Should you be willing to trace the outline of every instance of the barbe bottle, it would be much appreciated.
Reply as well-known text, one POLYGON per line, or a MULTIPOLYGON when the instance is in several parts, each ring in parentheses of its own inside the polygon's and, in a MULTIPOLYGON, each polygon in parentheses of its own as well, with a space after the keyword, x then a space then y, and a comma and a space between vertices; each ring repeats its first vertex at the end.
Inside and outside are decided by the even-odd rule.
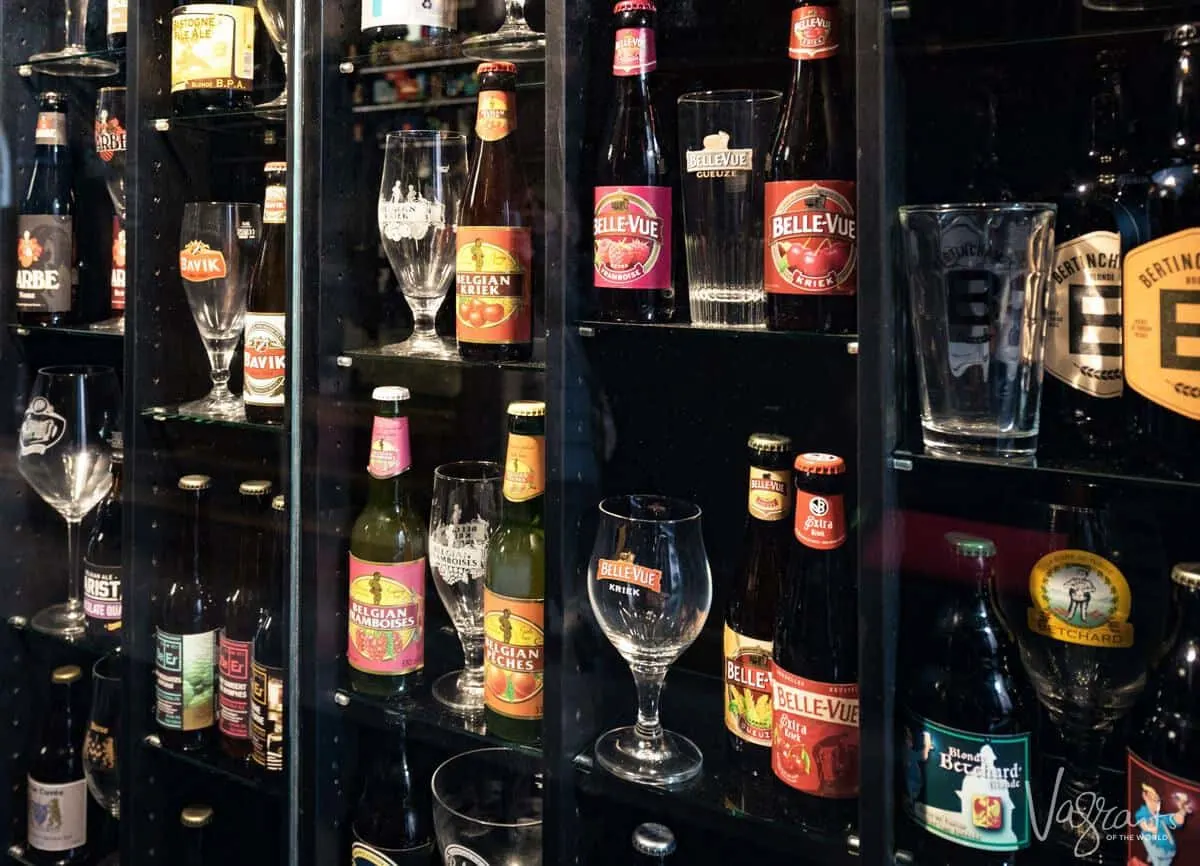
POLYGON ((35 862, 55 865, 82 863, 88 860, 87 819, 88 799, 82 752, 84 734, 83 719, 75 710, 75 685, 81 678, 81 669, 74 664, 55 668, 52 673, 50 694, 35 750, 29 764, 27 783, 28 817, 26 838, 29 858, 35 862))
POLYGON ((468 361, 501 361, 528 360, 532 354, 532 240, 529 211, 529 190, 516 143, 516 65, 507 62, 483 63, 478 68, 480 87, 475 131, 477 140, 456 236, 456 333, 460 355, 468 361))
POLYGON ((76 303, 76 266, 73 225, 75 206, 72 165, 67 136, 66 96, 55 92, 41 93, 35 133, 34 160, 27 189, 18 218, 16 289, 17 320, 23 325, 58 325, 70 320, 76 303))
POLYGON ((859 785, 859 749, 857 661, 857 595, 854 544, 848 532, 845 507, 846 467, 843 458, 825 453, 805 453, 796 457, 794 540, 776 621, 771 671, 773 702, 772 768, 776 777, 794 792, 786 807, 801 824, 831 832, 843 831, 855 818, 859 785))
POLYGON ((428 796, 429 785, 414 784, 406 747, 405 726, 401 724, 390 729, 373 743, 366 780, 352 820, 351 866, 428 866, 435 854, 433 833, 430 824, 428 796))
MULTIPOLYGON (((395 41, 419 41, 426 44, 439 44, 447 42, 453 35, 457 25, 457 0, 361 0, 361 33, 360 44, 364 54, 370 54, 372 47, 395 41)), ((385 63, 386 59, 376 57, 371 62, 385 63)))
POLYGON ((508 441, 504 467, 501 523, 489 543, 484 594, 484 619, 485 721, 490 734, 515 742, 534 743, 540 740, 544 697, 544 632, 545 554, 543 515, 545 484, 545 402, 519 400, 508 405, 508 441))
POLYGON ((387 699, 400 699, 410 695, 421 682, 424 663, 426 528, 403 477, 412 467, 408 422, 403 405, 411 396, 406 387, 376 387, 372 393, 375 409, 368 467, 368 498, 353 527, 350 540, 348 657, 351 687, 354 691, 387 699))
POLYGON ((243 399, 247 420, 260 423, 282 423, 284 418, 286 377, 287 227, 287 162, 268 162, 264 169, 267 181, 262 218, 262 241, 257 259, 251 271, 244 325, 243 399))
POLYGON ((216 0, 214 2, 182 4, 171 11, 171 90, 176 114, 244 109, 251 107, 254 82, 255 5, 244 0, 216 0))
POLYGON ((654 0, 623 0, 615 5, 616 26, 613 65, 615 92, 594 190, 594 284, 597 289, 599 318, 610 321, 635 322, 665 322, 671 319, 675 305, 672 277, 672 192, 667 163, 658 140, 658 124, 650 93, 650 77, 657 64, 654 25, 656 10, 654 0))
POLYGON ((123 440, 121 432, 114 432, 111 441, 112 452, 111 461, 112 484, 108 493, 98 507, 83 560, 84 578, 84 606, 87 634, 90 640, 102 646, 115 647, 119 641, 122 619, 122 504, 123 440))
POLYGON ((286 634, 283 614, 282 593, 286 574, 289 548, 285 498, 281 494, 273 499, 271 505, 274 518, 274 544, 269 568, 264 575, 267 595, 254 641, 252 654, 251 707, 250 730, 253 762, 270 774, 284 769, 285 735, 286 634))
POLYGON ((855 145, 852 128, 845 116, 839 63, 841 11, 835 3, 800 1, 792 12, 789 57, 794 61, 791 80, 776 128, 766 170, 764 234, 764 270, 769 330, 803 330, 842 333, 856 330, 857 251, 855 145))

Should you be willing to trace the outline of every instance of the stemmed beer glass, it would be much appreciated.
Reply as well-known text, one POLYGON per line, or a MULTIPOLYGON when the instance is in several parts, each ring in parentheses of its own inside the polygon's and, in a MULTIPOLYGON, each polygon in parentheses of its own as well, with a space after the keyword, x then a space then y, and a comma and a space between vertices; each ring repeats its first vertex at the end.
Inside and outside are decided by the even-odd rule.
POLYGON ((87 18, 89 0, 64 0, 64 47, 58 50, 39 53, 29 57, 30 62, 38 64, 38 71, 48 75, 82 77, 105 77, 116 74, 119 70, 118 64, 102 57, 89 56, 86 44, 87 18))
MULTIPOLYGON (((112 252, 112 271, 124 274, 125 263, 124 230, 126 214, 126 158, 127 152, 126 87, 105 87, 98 91, 94 129, 95 149, 104 167, 106 184, 114 207, 115 219, 112 252)), ((124 316, 125 292, 123 283, 113 282, 112 309, 121 312, 115 317, 92 325, 91 329, 122 333, 124 329, 124 316)))
POLYGON ((532 30, 525 17, 526 0, 505 0, 505 18, 500 28, 493 33, 474 36, 464 40, 463 51, 465 56, 483 61, 535 62, 544 59, 546 42, 545 35, 532 30))
POLYGON ((256 106, 256 112, 265 118, 278 120, 284 118, 288 101, 288 90, 286 81, 288 52, 287 39, 287 8, 280 0, 257 0, 257 9, 271 41, 283 62, 285 78, 284 90, 273 99, 256 106))

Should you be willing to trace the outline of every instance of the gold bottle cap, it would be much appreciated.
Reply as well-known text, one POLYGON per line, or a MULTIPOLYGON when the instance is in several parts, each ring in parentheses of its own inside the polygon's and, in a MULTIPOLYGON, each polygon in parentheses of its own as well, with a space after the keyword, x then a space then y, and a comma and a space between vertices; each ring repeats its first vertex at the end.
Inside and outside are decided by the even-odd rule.
POLYGON ((958 555, 970 557, 991 557, 996 555, 996 545, 991 540, 959 532, 951 532, 943 536, 958 555))
POLYGON ((409 389, 402 386, 381 386, 374 389, 372 393, 372 399, 377 401, 396 402, 408 400, 411 396, 409 389))
POLYGON ((272 501, 271 506, 273 510, 283 512, 286 507, 285 495, 280 494, 275 496, 272 501))
POLYGON ((191 805, 184 808, 181 813, 181 824, 186 827, 193 828, 201 828, 206 826, 211 822, 213 815, 213 811, 212 807, 205 805, 191 805))
POLYGON ((260 495, 268 493, 272 490, 272 482, 268 480, 248 480, 240 483, 239 488, 239 494, 249 496, 260 495))
POLYGON ((546 405, 544 401, 532 401, 524 400, 511 402, 507 408, 507 414, 517 417, 542 417, 545 415, 546 405))
POLYGON ((787 452, 791 447, 791 438, 780 434, 760 433, 754 433, 749 437, 748 447, 755 450, 774 453, 787 452))
POLYGON ((1171 572, 1171 579, 1175 583, 1188 588, 1200 588, 1200 562, 1187 562, 1174 565, 1171 572))
POLYGON ((211 485, 211 477, 201 474, 189 474, 180 478, 178 484, 179 489, 189 491, 199 491, 208 489, 211 485))
POLYGON ((271 162, 267 162, 264 167, 264 173, 277 172, 286 172, 287 168, 287 161, 273 161, 271 162))
POLYGON ((56 684, 69 684, 77 681, 81 678, 82 674, 81 668, 77 665, 66 665, 55 668, 52 673, 52 682, 56 684))

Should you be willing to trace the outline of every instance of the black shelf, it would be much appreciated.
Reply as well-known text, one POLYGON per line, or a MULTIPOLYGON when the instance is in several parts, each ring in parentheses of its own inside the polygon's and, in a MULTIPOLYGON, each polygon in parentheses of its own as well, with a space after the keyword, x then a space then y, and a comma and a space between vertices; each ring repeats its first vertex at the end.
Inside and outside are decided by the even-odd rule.
POLYGON ((119 645, 109 645, 98 642, 85 635, 74 639, 39 632, 30 627, 28 618, 21 616, 10 616, 7 620, 8 626, 15 632, 21 635, 28 641, 70 650, 81 654, 98 658, 111 652, 119 652, 119 645))
POLYGON ((613 338, 638 339, 690 339, 728 346, 748 344, 759 349, 773 343, 826 344, 843 347, 848 354, 858 354, 858 335, 799 331, 770 331, 765 328, 724 328, 697 326, 687 322, 655 323, 617 323, 592 320, 581 320, 576 327, 582 337, 595 340, 613 338))
POLYGON ((268 777, 257 771, 256 766, 248 762, 238 762, 224 754, 216 744, 201 751, 187 752, 164 747, 156 734, 150 734, 142 741, 148 749, 173 761, 189 766, 202 772, 237 784, 272 797, 284 797, 286 774, 281 772, 268 777))
POLYGON ((261 114, 254 107, 245 109, 162 116, 151 119, 151 126, 158 132, 170 132, 174 130, 199 131, 214 133, 233 133, 240 134, 250 131, 261 131, 274 137, 272 141, 283 141, 286 136, 286 116, 268 117, 261 114))
POLYGON ((85 324, 57 326, 27 326, 14 323, 10 323, 8 327, 13 334, 20 337, 45 337, 62 336, 98 338, 113 341, 122 340, 124 336, 123 332, 108 330, 96 330, 85 324))
POLYGON ((235 419, 181 412, 177 406, 168 405, 147 407, 141 410, 140 415, 145 418, 165 423, 172 422, 213 426, 244 430, 252 430, 282 435, 286 434, 286 428, 280 424, 254 422, 243 419, 235 419))
POLYGON ((460 358, 444 359, 404 356, 390 353, 382 347, 365 347, 345 351, 337 360, 338 366, 348 368, 353 367, 357 369, 394 369, 402 366, 436 368, 494 368, 522 372, 544 372, 546 368, 545 360, 546 350, 545 340, 538 339, 534 341, 534 359, 527 361, 501 362, 478 362, 466 361, 460 358))

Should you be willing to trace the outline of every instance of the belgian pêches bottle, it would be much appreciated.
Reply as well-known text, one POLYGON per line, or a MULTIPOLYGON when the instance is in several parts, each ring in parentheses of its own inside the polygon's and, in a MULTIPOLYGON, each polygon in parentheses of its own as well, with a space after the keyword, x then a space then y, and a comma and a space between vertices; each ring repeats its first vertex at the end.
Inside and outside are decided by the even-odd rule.
POLYGON ((251 689, 251 740, 253 761, 262 770, 269 773, 281 772, 284 768, 286 703, 285 690, 287 661, 286 634, 283 610, 283 588, 288 569, 289 536, 285 497, 281 495, 274 498, 271 505, 274 524, 274 540, 269 567, 264 574, 266 598, 258 628, 254 638, 251 689))
POLYGON ((53 669, 49 697, 28 771, 27 786, 28 816, 26 841, 28 858, 35 862, 57 866, 86 863, 89 857, 87 826, 88 793, 83 764, 82 745, 84 737, 83 717, 76 712, 76 689, 83 673, 77 665, 66 665, 53 669))

